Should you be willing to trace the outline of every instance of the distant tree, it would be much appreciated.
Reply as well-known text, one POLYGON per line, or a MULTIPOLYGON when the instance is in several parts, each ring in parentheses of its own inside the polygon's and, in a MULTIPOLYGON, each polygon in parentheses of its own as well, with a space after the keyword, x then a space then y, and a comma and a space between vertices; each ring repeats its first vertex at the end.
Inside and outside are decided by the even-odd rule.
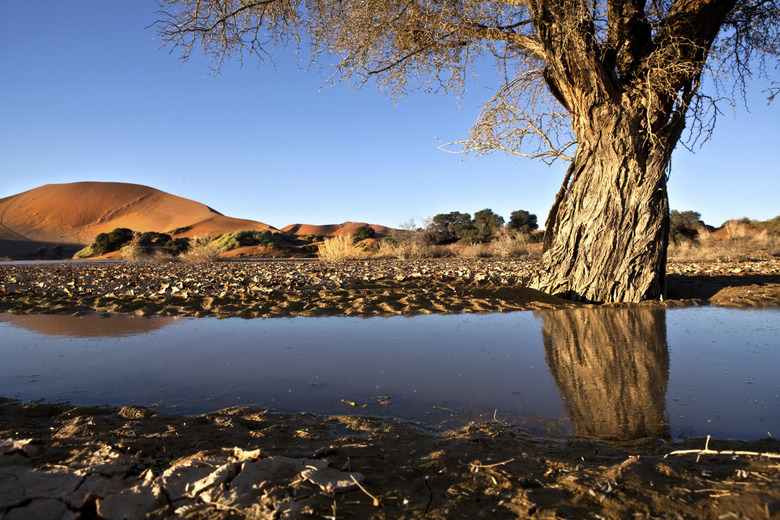
POLYGON ((439 243, 449 243, 457 240, 476 237, 478 233, 470 214, 455 211, 447 214, 438 214, 434 216, 429 227, 434 242, 439 243))
POLYGON ((353 235, 353 243, 357 243, 366 239, 375 237, 375 230, 367 224, 356 229, 353 235))
POLYGON ((670 239, 676 244, 684 240, 692 240, 697 237, 699 230, 703 228, 704 224, 701 220, 700 213, 693 211, 685 211, 681 212, 673 209, 670 214, 670 239))
POLYGON ((464 93, 468 73, 492 61, 500 84, 484 108, 461 149, 478 154, 499 150, 550 162, 560 159, 571 162, 545 224, 544 257, 534 287, 555 295, 583 301, 637 301, 663 298, 670 219, 667 184, 672 153, 680 140, 692 143, 709 136, 729 90, 742 98, 751 75, 767 76, 780 54, 780 9, 779 0, 520 0, 506 1, 474 0, 159 0, 161 15, 155 26, 164 45, 188 58, 202 48, 218 71, 226 59, 254 54, 265 59, 275 45, 307 46, 312 60, 335 65, 342 77, 360 86, 375 78, 379 89, 398 97, 414 89, 464 93))
POLYGON ((508 228, 518 233, 529 234, 534 230, 538 229, 537 216, 525 210, 518 210, 511 213, 509 222, 507 225, 508 228))
POLYGON ((504 218, 501 216, 495 213, 490 209, 484 209, 474 213, 474 224, 478 231, 478 237, 484 241, 490 241, 504 224, 504 218))

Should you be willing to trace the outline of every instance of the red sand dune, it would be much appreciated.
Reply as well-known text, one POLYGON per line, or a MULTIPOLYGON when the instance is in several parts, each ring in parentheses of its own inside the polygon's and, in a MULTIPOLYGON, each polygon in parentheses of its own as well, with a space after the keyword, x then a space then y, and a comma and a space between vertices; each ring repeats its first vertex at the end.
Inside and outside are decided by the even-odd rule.
POLYGON ((120 227, 141 231, 168 232, 178 228, 191 227, 182 236, 211 235, 243 229, 276 229, 264 223, 227 217, 200 203, 141 185, 104 182, 80 182, 68 184, 50 184, 0 200, 0 256, 26 254, 43 244, 84 245, 91 243, 96 235, 120 227))
MULTIPOLYGON (((336 236, 353 234, 358 228, 369 224, 362 222, 354 222, 348 221, 341 224, 320 225, 298 224, 288 225, 280 230, 295 235, 311 235, 336 236)), ((389 235, 393 230, 385 226, 370 224, 370 227, 374 229, 376 235, 380 237, 389 235)))

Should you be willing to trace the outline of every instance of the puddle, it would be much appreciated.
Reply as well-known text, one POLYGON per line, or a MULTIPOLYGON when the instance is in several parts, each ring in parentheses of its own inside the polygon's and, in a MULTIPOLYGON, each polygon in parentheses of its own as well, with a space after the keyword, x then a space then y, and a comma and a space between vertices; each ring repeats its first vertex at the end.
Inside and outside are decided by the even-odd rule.
POLYGON ((495 417, 521 425, 537 433, 570 434, 599 437, 690 436, 754 439, 780 433, 780 309, 749 310, 716 308, 657 309, 617 309, 604 308, 474 315, 470 314, 359 319, 343 317, 254 319, 87 317, 0 314, 0 348, 4 361, 0 369, 0 395, 25 400, 67 400, 79 405, 97 404, 157 406, 163 411, 195 415, 234 405, 255 405, 280 411, 391 416, 435 426, 495 417))

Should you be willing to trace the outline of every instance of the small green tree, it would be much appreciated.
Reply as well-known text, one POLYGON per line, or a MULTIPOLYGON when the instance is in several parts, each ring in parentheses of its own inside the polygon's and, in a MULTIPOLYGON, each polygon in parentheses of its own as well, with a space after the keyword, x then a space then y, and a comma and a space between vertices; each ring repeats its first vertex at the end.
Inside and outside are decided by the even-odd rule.
POLYGON ((669 235, 673 243, 677 244, 685 240, 692 240, 696 238, 700 229, 704 226, 699 212, 691 211, 682 211, 672 210, 670 216, 670 226, 669 235))
POLYGON ((508 228, 518 233, 529 234, 534 230, 538 229, 537 216, 525 210, 518 210, 511 213, 509 222, 507 225, 508 228))
POLYGON ((488 241, 492 239, 504 224, 504 218, 501 216, 495 213, 490 209, 484 209, 474 213, 474 225, 478 231, 479 238, 484 241, 488 241))

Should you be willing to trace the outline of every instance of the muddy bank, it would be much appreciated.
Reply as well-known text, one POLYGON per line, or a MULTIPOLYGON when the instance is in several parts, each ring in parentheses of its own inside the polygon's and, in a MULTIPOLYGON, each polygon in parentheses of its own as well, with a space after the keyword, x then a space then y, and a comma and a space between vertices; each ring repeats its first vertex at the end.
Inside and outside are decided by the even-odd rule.
POLYGON ((432 432, 398 421, 340 416, 282 415, 249 408, 233 408, 195 417, 164 415, 145 408, 76 407, 66 404, 25 404, 7 400, 0 405, 0 517, 5 519, 37 517, 59 518, 281 518, 780 518, 780 458, 780 441, 769 439, 755 442, 709 441, 709 450, 755 452, 750 454, 673 454, 677 450, 703 450, 707 441, 700 439, 668 444, 658 438, 619 444, 581 440, 558 441, 531 437, 508 423, 473 424, 455 431, 432 432))
MULTIPOLYGON (((0 310, 19 313, 39 312, 73 314, 93 312, 118 314, 241 317, 310 316, 336 315, 369 316, 411 315, 424 313, 501 312, 569 307, 579 305, 526 288, 539 268, 539 263, 531 260, 447 260, 379 260, 333 263, 315 261, 223 262, 208 264, 104 264, 77 262, 42 265, 0 265, 0 310)), ((726 305, 739 306, 780 305, 780 260, 731 263, 670 263, 668 270, 668 299, 664 302, 647 302, 642 305, 726 305)))

